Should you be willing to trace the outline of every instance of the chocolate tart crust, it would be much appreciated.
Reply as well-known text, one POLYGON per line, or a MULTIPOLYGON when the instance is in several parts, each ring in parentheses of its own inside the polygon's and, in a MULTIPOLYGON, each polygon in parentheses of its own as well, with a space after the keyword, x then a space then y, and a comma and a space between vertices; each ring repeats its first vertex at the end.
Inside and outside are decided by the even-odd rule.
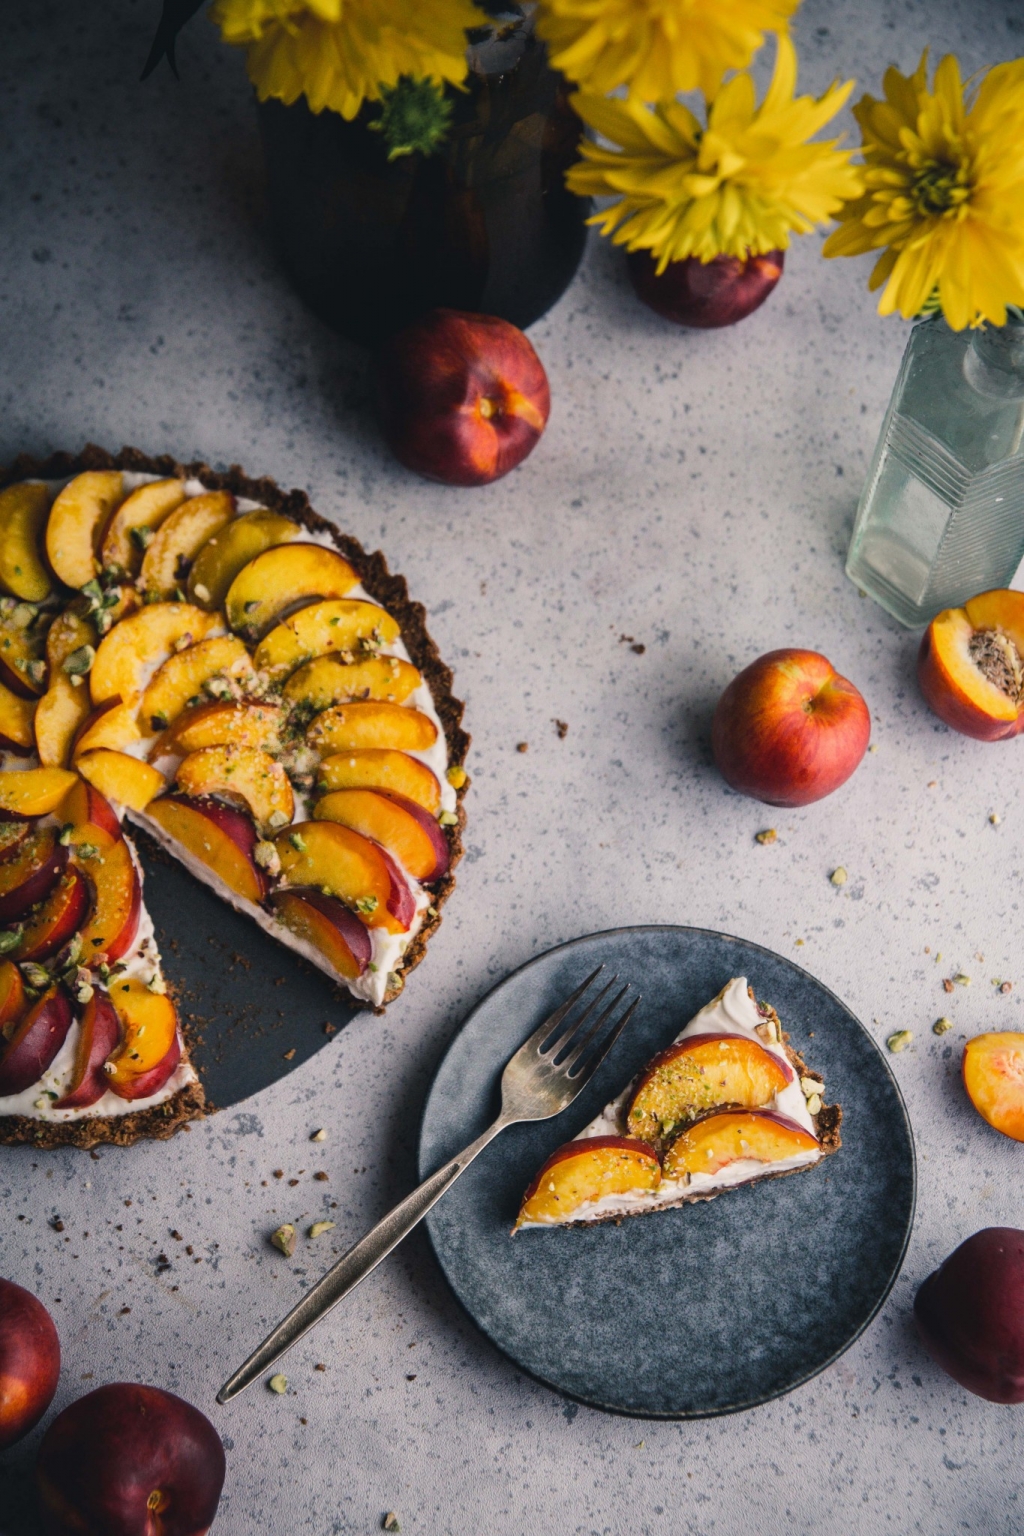
MULTIPOLYGON (((463 767, 471 739, 462 726, 464 704, 452 694, 454 678, 427 629, 425 607, 410 598, 405 578, 390 571, 382 551, 369 552, 352 536, 343 533, 314 510, 307 495, 297 488, 286 492, 270 477, 251 478, 237 464, 220 473, 199 460, 184 465, 169 455, 151 456, 129 446, 114 455, 94 444, 86 444, 80 454, 57 452, 43 459, 22 453, 0 473, 0 489, 24 479, 54 479, 87 471, 116 469, 199 480, 211 490, 226 490, 292 519, 311 532, 327 534, 356 571, 365 589, 385 606, 398 623, 410 657, 427 682, 446 737, 449 765, 463 767)), ((22 1116, 0 1116, 0 1144, 29 1144, 41 1150, 64 1146, 90 1148, 103 1143, 126 1146, 141 1139, 167 1139, 188 1122, 210 1112, 201 1084, 190 1085, 160 1105, 115 1117, 87 1117, 59 1124, 22 1116)), ((401 980, 424 959, 430 937, 441 924, 441 910, 455 889, 454 869, 464 853, 463 834, 466 823, 464 801, 470 782, 468 776, 457 790, 457 824, 444 829, 450 848, 449 870, 430 892, 433 915, 426 918, 401 959, 401 980)), ((389 989, 377 1014, 403 990, 401 986, 389 989)))

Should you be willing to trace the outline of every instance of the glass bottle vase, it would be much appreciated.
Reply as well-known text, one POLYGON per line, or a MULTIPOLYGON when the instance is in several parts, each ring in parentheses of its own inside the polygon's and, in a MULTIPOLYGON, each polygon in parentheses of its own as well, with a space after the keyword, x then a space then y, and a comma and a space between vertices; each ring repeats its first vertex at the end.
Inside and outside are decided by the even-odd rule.
POLYGON ((859 505, 846 567, 850 579, 908 627, 924 626, 943 608, 958 606, 978 592, 1009 585, 1024 555, 1024 321, 1012 315, 1004 326, 953 332, 940 316, 916 323, 912 330, 859 505))

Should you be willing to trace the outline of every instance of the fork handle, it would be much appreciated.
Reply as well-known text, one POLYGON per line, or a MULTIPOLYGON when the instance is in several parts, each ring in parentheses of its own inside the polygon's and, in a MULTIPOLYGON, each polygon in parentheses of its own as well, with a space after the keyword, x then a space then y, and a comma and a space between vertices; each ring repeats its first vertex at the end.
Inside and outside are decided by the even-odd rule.
POLYGON ((509 1122, 500 1116, 480 1137, 436 1171, 393 1208, 315 1284, 217 1393, 217 1403, 225 1404, 247 1387, 361 1282, 405 1238, 475 1158, 509 1122))

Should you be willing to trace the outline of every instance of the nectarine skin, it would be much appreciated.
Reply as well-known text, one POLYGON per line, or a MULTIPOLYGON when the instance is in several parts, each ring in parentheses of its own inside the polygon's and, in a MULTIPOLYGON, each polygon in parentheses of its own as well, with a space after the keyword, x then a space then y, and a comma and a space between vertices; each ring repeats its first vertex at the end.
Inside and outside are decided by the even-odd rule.
POLYGON ((529 340, 514 325, 496 317, 437 308, 387 340, 375 360, 374 381, 378 411, 388 444, 402 464, 427 478, 455 487, 488 484, 509 472, 527 457, 544 431, 551 407, 547 375, 529 340))
POLYGON ((630 253, 628 260, 629 275, 637 296, 656 313, 680 325, 698 328, 716 328, 731 325, 751 314, 769 297, 781 277, 784 266, 784 252, 778 249, 742 260, 736 257, 720 255, 705 264, 696 257, 671 262, 658 276, 656 261, 646 249, 630 253))
POLYGON ((656 1150, 642 1140, 615 1136, 594 1136, 565 1143, 549 1156, 524 1194, 516 1226, 531 1222, 550 1223, 571 1219, 574 1211, 606 1195, 655 1190, 661 1179, 661 1167, 656 1150))
POLYGON ((1024 1402, 1024 1231, 1001 1226, 979 1230, 959 1246, 920 1286, 914 1302, 915 1319, 924 1344, 941 1368, 969 1391, 990 1401, 1008 1404, 1024 1402))
POLYGON ((54 827, 40 827, 22 841, 13 857, 0 863, 0 922, 16 921, 34 905, 45 897, 57 882, 67 863, 68 849, 58 842, 54 827))
POLYGON ((66 1039, 72 1023, 72 1011, 66 995, 60 987, 50 987, 21 1018, 0 1057, 0 1097, 22 1092, 36 1082, 49 1067, 66 1039))
POLYGON ((50 1424, 40 1447, 36 1472, 46 1536, 206 1536, 215 1517, 225 1476, 225 1456, 221 1440, 210 1422, 199 1410, 175 1395, 151 1386, 118 1383, 101 1387, 72 1403, 50 1424))
POLYGON ((96 1103, 108 1089, 108 1083, 103 1068, 104 1063, 118 1045, 121 1032, 119 1020, 106 992, 97 987, 83 1010, 74 1068, 68 1089, 54 1107, 58 1109, 83 1108, 96 1103))
POLYGON ((0 1279, 0 1452, 26 1436, 47 1410, 55 1394, 60 1372, 60 1345, 56 1328, 46 1308, 28 1291, 11 1281, 0 1279))
POLYGON ((774 806, 801 807, 826 796, 845 783, 862 760, 870 738, 870 715, 864 699, 853 684, 838 674, 824 655, 808 650, 782 649, 765 654, 739 673, 723 692, 714 714, 711 737, 713 755, 720 772, 734 790, 774 806))

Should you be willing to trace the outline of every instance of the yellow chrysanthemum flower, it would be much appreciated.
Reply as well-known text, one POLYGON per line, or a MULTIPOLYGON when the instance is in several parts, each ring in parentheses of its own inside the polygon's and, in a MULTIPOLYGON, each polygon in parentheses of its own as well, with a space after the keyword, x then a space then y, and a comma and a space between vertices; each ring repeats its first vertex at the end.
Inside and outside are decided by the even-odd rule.
POLYGON ((466 77, 466 29, 481 24, 481 12, 468 0, 216 0, 211 13, 226 42, 247 47, 247 70, 261 101, 273 96, 289 104, 305 94, 312 111, 333 110, 348 119, 355 118, 365 100, 379 99, 382 88, 394 87, 402 75, 458 84, 466 77))
POLYGON ((759 108, 750 74, 736 74, 708 106, 706 130, 683 104, 668 100, 648 109, 636 100, 610 100, 580 93, 571 99, 582 119, 619 148, 610 149, 585 141, 581 145, 583 160, 568 171, 567 183, 578 195, 617 196, 617 201, 589 220, 629 250, 648 249, 657 260, 659 274, 669 262, 697 255, 705 263, 722 254, 740 257, 788 247, 790 230, 806 234, 863 189, 859 172, 848 163, 853 151, 838 150, 837 142, 807 143, 842 107, 854 84, 834 85, 819 99, 795 96, 797 54, 787 36, 781 36, 771 85, 759 108))
POLYGON ((551 63, 590 94, 601 95, 626 84, 632 94, 645 101, 670 100, 677 92, 698 89, 713 96, 727 70, 744 68, 764 42, 766 32, 783 32, 800 0, 541 0, 537 29, 548 44, 551 63))
POLYGON ((883 249, 869 282, 872 290, 886 284, 878 307, 882 315, 898 311, 905 319, 917 315, 936 292, 947 323, 956 330, 982 323, 1005 324, 1007 303, 1024 304, 1024 59, 990 69, 968 109, 956 57, 947 54, 936 68, 933 91, 927 90, 927 52, 912 77, 905 77, 892 66, 884 77, 885 101, 865 95, 853 110, 863 133, 865 193, 839 213, 840 224, 823 247, 825 256, 856 255, 883 249))

